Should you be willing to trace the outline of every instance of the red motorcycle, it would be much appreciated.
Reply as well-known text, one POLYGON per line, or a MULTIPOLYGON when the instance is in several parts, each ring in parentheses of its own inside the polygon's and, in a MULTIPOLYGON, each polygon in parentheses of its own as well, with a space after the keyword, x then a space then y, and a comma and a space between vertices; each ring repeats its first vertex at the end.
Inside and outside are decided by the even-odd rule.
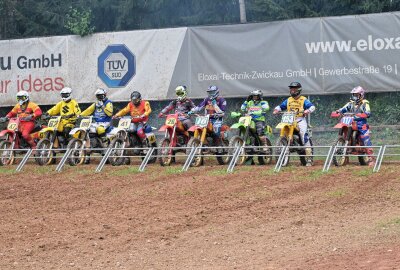
POLYGON ((349 155, 357 155, 360 165, 368 165, 369 159, 367 155, 367 148, 355 147, 353 146, 362 146, 363 144, 357 127, 357 123, 354 119, 354 117, 365 117, 365 114, 347 113, 342 114, 337 112, 332 112, 331 115, 332 118, 339 118, 339 122, 333 127, 339 129, 338 136, 334 146, 339 146, 335 151, 333 158, 333 163, 337 166, 342 166, 346 165, 349 161, 349 155))
POLYGON ((158 130, 166 133, 160 144, 161 150, 159 161, 161 166, 169 166, 173 162, 175 162, 175 154, 178 152, 182 152, 186 153, 186 149, 172 149, 175 147, 184 147, 187 145, 190 138, 189 133, 185 129, 182 122, 178 118, 179 114, 170 114, 166 116, 165 124, 158 130))
MULTIPOLYGON (((29 149, 30 146, 25 140, 22 136, 21 132, 19 131, 20 127, 20 123, 23 118, 11 118, 9 121, 6 129, 0 132, 0 136, 5 138, 0 144, 0 166, 8 165, 12 165, 14 162, 16 154, 16 149, 29 149)), ((39 136, 38 132, 42 127, 36 127, 30 135, 35 141, 39 141, 39 136)), ((20 152, 25 153, 25 150, 20 152)))

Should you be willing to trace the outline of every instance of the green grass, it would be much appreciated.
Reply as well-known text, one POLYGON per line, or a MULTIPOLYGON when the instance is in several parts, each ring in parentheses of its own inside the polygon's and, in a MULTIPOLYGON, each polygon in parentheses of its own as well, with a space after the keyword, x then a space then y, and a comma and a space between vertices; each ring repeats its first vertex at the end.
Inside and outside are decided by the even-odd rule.
POLYGON ((130 167, 122 168, 118 168, 118 170, 113 171, 108 174, 110 174, 114 176, 125 176, 133 174, 137 174, 140 173, 139 169, 136 167, 128 166, 130 167))
POLYGON ((378 224, 379 227, 384 228, 395 227, 399 227, 400 229, 400 217, 398 217, 391 219, 392 220, 382 222, 378 224))
POLYGON ((342 189, 336 189, 338 190, 334 190, 332 191, 326 192, 326 194, 328 197, 339 198, 340 198, 346 195, 346 190, 342 189))
POLYGON ((0 169, 0 174, 14 174, 19 173, 15 171, 16 168, 11 167, 7 167, 1 166, 0 169))
POLYGON ((369 176, 373 174, 373 169, 371 168, 366 168, 368 169, 363 169, 354 171, 353 174, 356 176, 369 176))
POLYGON ((165 173, 169 175, 172 174, 180 174, 184 172, 180 169, 182 168, 167 167, 165 171, 165 173))
POLYGON ((227 173, 227 169, 225 168, 221 169, 212 170, 207 172, 207 175, 212 176, 217 176, 226 175, 227 173))

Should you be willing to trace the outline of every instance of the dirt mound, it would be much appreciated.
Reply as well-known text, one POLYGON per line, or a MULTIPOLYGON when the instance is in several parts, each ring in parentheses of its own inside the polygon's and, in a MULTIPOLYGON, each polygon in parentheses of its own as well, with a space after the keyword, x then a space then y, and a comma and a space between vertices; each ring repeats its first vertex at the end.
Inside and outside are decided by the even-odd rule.
POLYGON ((193 168, 183 173, 179 171, 180 167, 163 168, 156 165, 150 166, 141 174, 133 167, 106 167, 101 174, 93 173, 95 166, 68 167, 61 173, 54 173, 54 167, 44 168, 28 165, 22 173, 0 170, 0 269, 245 269, 400 269, 400 171, 397 165, 385 165, 378 174, 372 174, 372 169, 355 166, 332 168, 329 173, 322 173, 320 167, 309 168, 293 166, 286 168, 276 175, 270 166, 238 166, 233 174, 225 174, 226 167, 212 166, 193 168))

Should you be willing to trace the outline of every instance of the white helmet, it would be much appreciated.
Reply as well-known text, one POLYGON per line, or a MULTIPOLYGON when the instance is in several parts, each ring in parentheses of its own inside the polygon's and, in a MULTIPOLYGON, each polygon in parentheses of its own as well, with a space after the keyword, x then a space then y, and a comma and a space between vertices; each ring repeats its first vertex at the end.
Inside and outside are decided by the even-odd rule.
POLYGON ((63 88, 60 92, 60 96, 61 95, 63 101, 67 101, 71 100, 72 89, 68 87, 63 88))
POLYGON ((19 91, 16 96, 17 100, 17 103, 18 101, 20 105, 22 105, 27 102, 29 101, 29 93, 26 91, 19 91))
POLYGON ((102 101, 106 100, 106 96, 107 92, 106 90, 102 88, 98 88, 95 93, 97 100, 102 101))

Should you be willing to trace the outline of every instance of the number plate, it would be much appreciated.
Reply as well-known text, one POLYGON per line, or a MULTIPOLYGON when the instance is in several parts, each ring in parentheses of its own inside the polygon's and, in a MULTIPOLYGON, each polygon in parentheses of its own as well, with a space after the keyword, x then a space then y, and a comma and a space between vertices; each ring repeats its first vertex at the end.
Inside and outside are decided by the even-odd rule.
POLYGON ((281 123, 293 124, 293 123, 295 119, 295 115, 291 113, 284 113, 282 116, 281 123))
POLYGON ((252 120, 251 116, 243 116, 245 117, 241 117, 239 120, 239 123, 243 124, 245 127, 249 126, 251 122, 251 118, 252 120))
POLYGON ((17 129, 17 124, 13 122, 14 123, 9 123, 7 127, 8 130, 13 130, 13 131, 17 129))
POLYGON ((50 119, 48 123, 48 127, 54 128, 58 127, 59 121, 60 121, 60 117, 58 117, 50 119))
POLYGON ((198 116, 195 120, 195 125, 199 126, 201 128, 206 128, 208 125, 209 119, 209 115, 205 116, 198 116))
POLYGON ((92 121, 91 116, 90 118, 86 118, 82 120, 80 124, 80 128, 84 129, 88 129, 90 126, 92 121))
POLYGON ((343 117, 342 116, 341 123, 348 125, 351 125, 354 119, 352 118, 354 117, 350 117, 347 116, 343 117))
POLYGON ((129 118, 121 118, 118 123, 118 128, 123 129, 128 129, 130 125, 131 121, 131 119, 129 118))
POLYGON ((154 134, 146 134, 147 137, 150 143, 152 144, 156 142, 156 138, 154 134))
POLYGON ((174 115, 170 116, 168 116, 165 123, 167 126, 171 126, 172 127, 176 124, 177 120, 176 116, 174 115))

